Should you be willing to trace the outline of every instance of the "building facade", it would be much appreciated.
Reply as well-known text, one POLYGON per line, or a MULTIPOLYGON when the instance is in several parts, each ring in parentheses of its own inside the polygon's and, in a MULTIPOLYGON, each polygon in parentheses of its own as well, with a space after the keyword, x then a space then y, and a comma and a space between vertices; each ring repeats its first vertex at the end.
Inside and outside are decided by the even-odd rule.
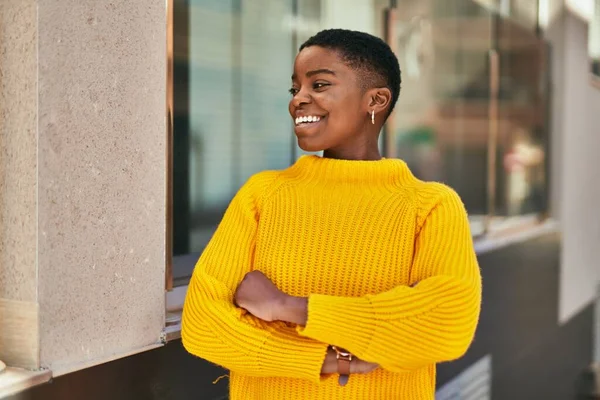
POLYGON ((448 183, 459 192, 467 208, 484 278, 484 304, 477 338, 465 358, 439 367, 438 399, 568 399, 591 392, 585 371, 594 360, 594 302, 600 277, 600 225, 598 171, 600 92, 594 74, 600 6, 590 12, 563 1, 437 0, 171 0, 167 1, 7 0, 0 2, 0 264, 0 358, 9 368, 0 373, 0 398, 21 399, 98 398, 225 399, 227 380, 212 383, 225 372, 184 352, 178 338, 181 306, 191 271, 235 191, 256 171, 288 167, 303 153, 296 147, 287 107, 292 66, 299 45, 322 28, 346 28, 370 32, 388 42, 399 58, 403 79, 400 101, 381 134, 381 153, 406 160, 417 177, 448 183))

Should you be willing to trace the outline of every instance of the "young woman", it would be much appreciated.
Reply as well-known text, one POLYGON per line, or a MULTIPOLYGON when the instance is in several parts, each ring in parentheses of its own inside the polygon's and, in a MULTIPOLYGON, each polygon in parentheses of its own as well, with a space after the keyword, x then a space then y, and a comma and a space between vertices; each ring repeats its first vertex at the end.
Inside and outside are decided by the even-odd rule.
POLYGON ((190 283, 183 313, 182 340, 187 351, 230 370, 230 396, 231 400, 434 399, 436 363, 457 359, 465 353, 473 339, 480 311, 481 279, 464 206, 455 192, 443 184, 423 182, 415 178, 401 160, 382 158, 378 149, 378 134, 398 99, 401 79, 398 61, 387 44, 372 35, 348 30, 325 30, 303 43, 295 61, 289 107, 299 146, 306 151, 324 151, 323 156, 304 156, 287 170, 259 172, 243 186, 232 201, 218 229, 199 260, 190 283))

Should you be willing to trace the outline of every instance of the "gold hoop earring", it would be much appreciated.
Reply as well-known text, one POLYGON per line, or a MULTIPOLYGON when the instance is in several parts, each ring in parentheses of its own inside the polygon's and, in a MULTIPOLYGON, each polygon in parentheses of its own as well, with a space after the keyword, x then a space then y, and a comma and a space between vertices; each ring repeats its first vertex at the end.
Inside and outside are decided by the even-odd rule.
POLYGON ((375 114, 373 109, 371 112, 371 121, 374 126, 375 123, 375 114))

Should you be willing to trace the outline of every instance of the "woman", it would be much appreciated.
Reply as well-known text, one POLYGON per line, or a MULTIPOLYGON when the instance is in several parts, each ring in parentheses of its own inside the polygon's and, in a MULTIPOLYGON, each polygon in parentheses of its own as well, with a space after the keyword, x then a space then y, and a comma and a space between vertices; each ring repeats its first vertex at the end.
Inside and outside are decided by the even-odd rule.
POLYGON ((182 341, 188 352, 230 369, 230 399, 241 399, 413 399, 434 399, 436 363, 459 358, 466 352, 474 336, 480 309, 481 287, 480 276, 464 206, 455 192, 441 184, 423 182, 415 178, 401 160, 383 159, 378 151, 378 134, 397 101, 401 84, 398 61, 386 43, 366 33, 342 30, 322 31, 302 45, 295 61, 289 108, 299 146, 306 151, 324 151, 323 157, 304 156, 287 170, 262 172, 250 178, 233 199, 221 223, 197 264, 189 286, 183 314, 182 341))

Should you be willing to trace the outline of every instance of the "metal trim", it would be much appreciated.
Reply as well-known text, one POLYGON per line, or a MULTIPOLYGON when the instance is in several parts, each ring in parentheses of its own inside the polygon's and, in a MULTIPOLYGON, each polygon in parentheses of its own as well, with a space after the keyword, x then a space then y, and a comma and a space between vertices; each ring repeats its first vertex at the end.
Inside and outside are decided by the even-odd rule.
POLYGON ((499 55, 496 49, 491 49, 489 52, 490 78, 489 84, 490 86, 490 94, 488 106, 489 120, 488 153, 487 199, 487 211, 485 221, 484 234, 490 233, 491 223, 495 215, 496 201, 497 155, 497 145, 499 125, 498 107, 499 81, 499 55))
POLYGON ((167 49, 166 88, 166 149, 166 213, 165 217, 166 221, 165 248, 165 290, 170 291, 173 287, 173 114, 174 110, 173 91, 173 24, 173 0, 166 0, 167 40, 166 49, 167 49))
MULTIPOLYGON (((396 2, 392 1, 389 7, 384 10, 384 40, 390 47, 395 54, 397 52, 396 27, 397 11, 396 6, 396 2)), ((384 157, 391 158, 395 158, 396 154, 396 149, 394 144, 395 120, 395 113, 396 109, 394 109, 384 124, 382 129, 383 141, 382 152, 384 157)))

